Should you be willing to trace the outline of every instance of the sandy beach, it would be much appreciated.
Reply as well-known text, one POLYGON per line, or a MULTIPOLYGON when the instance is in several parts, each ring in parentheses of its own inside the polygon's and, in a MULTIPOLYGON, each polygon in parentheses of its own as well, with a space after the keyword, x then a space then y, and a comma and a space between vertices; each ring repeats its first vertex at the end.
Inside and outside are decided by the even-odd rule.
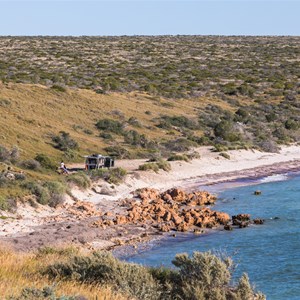
POLYGON ((171 162, 172 170, 168 172, 162 171, 158 173, 137 170, 139 165, 145 162, 145 160, 118 160, 116 166, 125 168, 128 172, 125 182, 117 186, 102 181, 95 182, 89 190, 83 191, 75 187, 72 190, 72 195, 66 197, 66 203, 57 209, 41 206, 32 207, 25 202, 19 204, 15 213, 0 212, 0 238, 1 244, 7 244, 16 250, 27 251, 46 246, 58 246, 66 244, 73 244, 81 246, 87 249, 110 249, 120 245, 129 244, 135 245, 141 241, 150 240, 162 234, 152 227, 131 224, 117 225, 111 226, 104 229, 91 226, 101 214, 108 214, 112 212, 122 212, 125 208, 120 205, 124 199, 131 198, 135 190, 143 188, 153 188, 163 191, 174 187, 192 191, 200 186, 210 185, 222 182, 230 181, 240 178, 254 178, 300 170, 300 146, 284 146, 279 153, 266 153, 253 150, 239 150, 227 151, 231 159, 227 159, 212 151, 210 147, 203 147, 196 149, 201 158, 186 162, 171 162))

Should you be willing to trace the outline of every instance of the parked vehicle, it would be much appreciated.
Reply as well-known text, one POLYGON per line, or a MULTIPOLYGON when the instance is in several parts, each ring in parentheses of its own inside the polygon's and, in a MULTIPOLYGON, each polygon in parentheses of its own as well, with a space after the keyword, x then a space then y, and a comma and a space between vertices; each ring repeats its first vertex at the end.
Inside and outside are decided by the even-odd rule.
POLYGON ((83 156, 86 158, 85 161, 85 169, 88 170, 103 168, 109 168, 114 167, 114 158, 109 156, 104 156, 100 154, 94 154, 87 156, 83 156))

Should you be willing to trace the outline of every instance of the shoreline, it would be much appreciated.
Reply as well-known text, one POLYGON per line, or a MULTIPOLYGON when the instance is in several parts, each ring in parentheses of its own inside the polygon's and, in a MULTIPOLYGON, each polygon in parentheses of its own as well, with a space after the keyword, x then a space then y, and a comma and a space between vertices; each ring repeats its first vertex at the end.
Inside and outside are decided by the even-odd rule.
MULTIPOLYGON (((285 147, 282 153, 276 154, 264 153, 256 151, 236 150, 228 152, 234 158, 230 161, 219 157, 218 153, 210 152, 209 155, 188 163, 178 162, 172 162, 172 171, 169 173, 162 171, 158 174, 132 170, 124 183, 110 190, 111 194, 98 194, 96 187, 108 188, 107 183, 96 183, 89 191, 81 191, 75 188, 71 191, 77 203, 87 203, 89 205, 86 216, 80 211, 75 211, 75 215, 66 213, 68 205, 74 214, 74 204, 72 199, 68 199, 66 206, 57 210, 39 206, 38 208, 20 207, 16 218, 0 219, 0 241, 19 251, 31 251, 45 246, 73 244, 89 250, 100 249, 106 249, 111 250, 129 245, 132 250, 137 251, 141 245, 146 247, 148 243, 155 243, 165 237, 171 237, 173 233, 161 234, 149 226, 145 226, 129 224, 125 226, 112 226, 102 230, 90 227, 92 220, 97 220, 97 212, 121 211, 125 209, 120 206, 121 201, 127 198, 132 198, 132 192, 140 188, 147 187, 155 188, 162 191, 175 187, 190 191, 207 189, 214 193, 215 187, 219 185, 224 189, 232 187, 240 180, 242 185, 249 184, 259 184, 259 179, 269 176, 288 173, 295 173, 300 171, 300 146, 285 147), (191 171, 200 165, 203 167, 196 172, 191 171), (214 164, 214 169, 206 167, 214 164), (254 164, 253 168, 247 167, 254 164), (221 168, 222 172, 218 172, 221 168)), ((137 160, 132 163, 134 169, 134 163, 141 163, 142 160, 137 160)), ((207 153, 208 147, 199 149, 207 153)), ((119 162, 125 164, 129 161, 119 162)))

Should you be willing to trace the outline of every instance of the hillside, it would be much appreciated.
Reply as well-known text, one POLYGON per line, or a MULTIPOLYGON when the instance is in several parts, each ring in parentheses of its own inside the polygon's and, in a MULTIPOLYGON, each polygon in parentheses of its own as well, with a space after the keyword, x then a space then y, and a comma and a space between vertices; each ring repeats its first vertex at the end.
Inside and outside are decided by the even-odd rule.
MULTIPOLYGON (((0 180, 2 203, 6 203, 8 199, 33 193, 41 200, 44 195, 48 202, 53 188, 59 194, 66 190, 59 185, 46 186, 49 180, 62 181, 54 171, 61 159, 68 163, 83 161, 82 155, 97 153, 112 155, 118 159, 129 158, 184 160, 195 158, 192 148, 204 145, 213 146, 214 150, 220 152, 232 149, 257 149, 269 152, 278 152, 280 144, 298 143, 300 139, 300 128, 299 37, 236 37, 162 36, 151 37, 0 37, 0 62, 0 172, 13 166, 20 174, 26 169, 26 176, 15 174, 20 179, 15 186, 2 173, 0 180), (33 182, 41 181, 41 186, 36 187, 33 182), (183 153, 187 155, 179 157, 175 153, 183 153), (24 183, 25 177, 30 183, 24 183)), ((146 169, 158 166, 146 165, 146 169)))

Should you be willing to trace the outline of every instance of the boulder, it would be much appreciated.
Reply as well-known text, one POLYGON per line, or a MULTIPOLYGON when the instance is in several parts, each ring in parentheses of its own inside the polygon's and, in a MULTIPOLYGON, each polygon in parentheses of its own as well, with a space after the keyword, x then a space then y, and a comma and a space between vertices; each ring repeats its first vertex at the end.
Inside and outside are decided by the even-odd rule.
POLYGON ((262 219, 257 218, 253 220, 253 223, 257 225, 261 225, 264 224, 264 220, 262 219))
POLYGON ((159 191, 155 189, 151 188, 145 188, 143 189, 139 192, 138 197, 143 200, 154 200, 159 198, 159 191))
POLYGON ((224 225, 225 225, 230 222, 230 217, 227 213, 221 212, 217 212, 217 211, 213 213, 213 215, 215 218, 217 223, 224 225))
POLYGON ((233 227, 231 225, 227 224, 225 225, 224 226, 224 230, 231 231, 233 230, 233 227))
MULTIPOLYGON (((166 192, 167 195, 168 193, 171 197, 173 201, 179 202, 183 202, 187 200, 187 195, 184 191, 180 189, 174 188, 175 189, 171 189, 166 192)), ((163 194, 162 196, 163 198, 165 194, 163 194)))
POLYGON ((118 225, 120 225, 128 223, 127 218, 126 216, 121 215, 117 215, 115 220, 115 224, 118 225))

